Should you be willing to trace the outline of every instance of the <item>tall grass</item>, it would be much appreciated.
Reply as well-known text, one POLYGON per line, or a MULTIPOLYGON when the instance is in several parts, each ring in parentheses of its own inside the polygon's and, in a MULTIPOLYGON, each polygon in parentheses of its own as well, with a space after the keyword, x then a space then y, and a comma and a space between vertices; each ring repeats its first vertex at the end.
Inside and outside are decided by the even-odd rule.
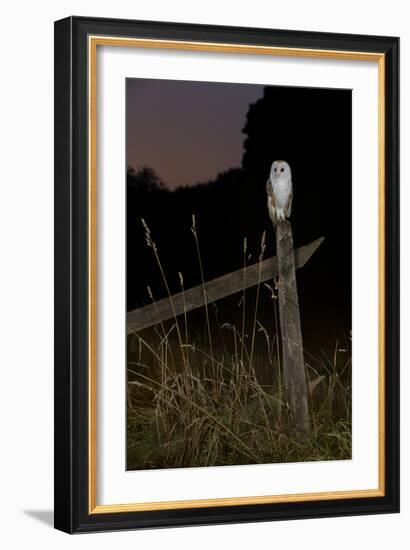
POLYGON ((213 350, 211 332, 209 315, 208 306, 208 298, 206 293, 204 275, 200 250, 197 232, 196 227, 196 221, 194 213, 192 216, 192 222, 191 231, 194 237, 197 253, 199 264, 201 279, 201 283, 203 291, 205 312, 206 318, 206 322, 208 334, 211 360, 212 370, 214 367, 213 350))
MULTIPOLYGON (((289 410, 283 393, 279 345, 275 287, 257 284, 254 314, 251 318, 251 338, 246 334, 245 304, 245 280, 241 304, 243 309, 239 329, 232 323, 211 323, 204 283, 204 276, 196 223, 194 217, 191 229, 196 245, 205 305, 206 339, 191 335, 185 307, 183 316, 184 330, 180 326, 181 320, 176 317, 167 323, 159 323, 157 327, 132 335, 128 341, 127 464, 129 469, 163 468, 344 459, 351 458, 351 357, 349 341, 342 346, 337 341, 332 356, 321 352, 318 357, 305 354, 312 430, 310 439, 299 441, 292 438, 289 426, 289 410), (265 328, 258 319, 258 303, 264 289, 268 291, 262 296, 271 301, 274 314, 274 327, 265 328), (225 334, 229 345, 216 345, 213 329, 225 334)), ((172 305, 172 297, 157 249, 147 226, 144 222, 147 244, 152 250, 172 305)), ((259 263, 263 261, 266 239, 262 236, 259 263)), ((244 268, 246 264, 247 244, 245 239, 243 250, 244 268)), ((179 272, 180 287, 184 293, 183 275, 179 272)), ((150 290, 150 298, 155 302, 150 290)))

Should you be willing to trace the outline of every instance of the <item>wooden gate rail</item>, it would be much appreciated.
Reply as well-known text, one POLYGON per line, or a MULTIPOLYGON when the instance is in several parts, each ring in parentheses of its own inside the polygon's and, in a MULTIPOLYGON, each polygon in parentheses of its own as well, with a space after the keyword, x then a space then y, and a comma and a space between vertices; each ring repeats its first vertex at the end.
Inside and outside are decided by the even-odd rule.
MULTIPOLYGON (((259 262, 209 281, 204 284, 207 303, 211 303, 256 285, 260 281, 261 283, 280 275, 277 256, 264 260, 259 267, 259 262)), ((127 334, 132 333, 172 318, 174 314, 170 299, 169 297, 127 313, 127 334)), ((197 309, 205 305, 204 288, 200 285, 171 296, 176 315, 184 314, 184 307, 187 312, 197 309)), ((303 267, 323 242, 324 238, 322 237, 295 250, 294 255, 296 269, 303 267)))

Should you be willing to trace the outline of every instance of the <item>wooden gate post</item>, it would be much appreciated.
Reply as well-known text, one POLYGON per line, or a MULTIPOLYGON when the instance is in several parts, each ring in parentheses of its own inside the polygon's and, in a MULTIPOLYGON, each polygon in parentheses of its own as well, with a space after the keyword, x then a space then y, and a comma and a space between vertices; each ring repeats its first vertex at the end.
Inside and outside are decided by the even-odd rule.
POLYGON ((285 391, 290 408, 295 430, 303 438, 309 434, 309 415, 306 376, 305 370, 299 306, 296 281, 295 256, 293 245, 293 237, 291 223, 287 221, 279 223, 275 226, 279 277, 278 289, 280 326, 281 326, 282 352, 283 376, 285 391))

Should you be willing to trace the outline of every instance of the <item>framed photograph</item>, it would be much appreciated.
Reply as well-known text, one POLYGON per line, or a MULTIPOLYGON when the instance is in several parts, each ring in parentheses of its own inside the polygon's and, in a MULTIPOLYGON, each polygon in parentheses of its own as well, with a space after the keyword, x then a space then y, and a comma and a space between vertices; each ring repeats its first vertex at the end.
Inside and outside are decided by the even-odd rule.
POLYGON ((72 17, 55 22, 55 527, 68 533, 397 512, 399 508, 399 38, 72 17))

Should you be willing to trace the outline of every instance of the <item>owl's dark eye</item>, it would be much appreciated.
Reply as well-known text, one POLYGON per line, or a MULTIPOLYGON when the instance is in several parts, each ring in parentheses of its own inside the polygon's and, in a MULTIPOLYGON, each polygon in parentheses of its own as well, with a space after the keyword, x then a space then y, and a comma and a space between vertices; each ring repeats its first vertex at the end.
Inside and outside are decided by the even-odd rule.
POLYGON ((274 170, 275 174, 277 170, 276 169, 275 167, 274 170))
POLYGON ((282 169, 279 171, 284 172, 284 168, 280 168, 282 169))

